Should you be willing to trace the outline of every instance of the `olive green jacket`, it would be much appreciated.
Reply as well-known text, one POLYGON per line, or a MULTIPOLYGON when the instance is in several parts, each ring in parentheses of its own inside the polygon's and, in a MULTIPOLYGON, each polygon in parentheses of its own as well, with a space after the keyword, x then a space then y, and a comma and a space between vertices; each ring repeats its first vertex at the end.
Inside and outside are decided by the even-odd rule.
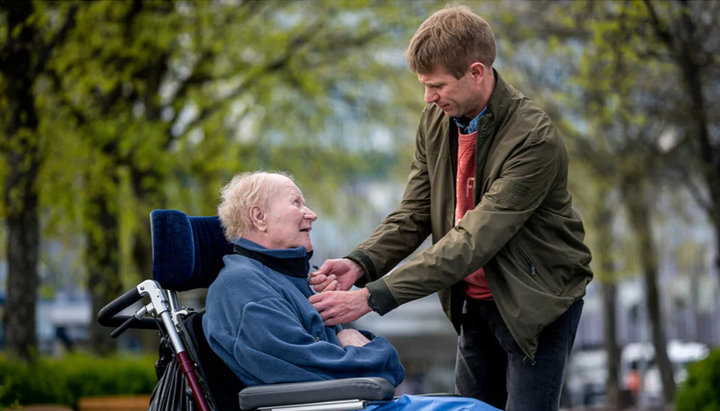
POLYGON ((540 331, 567 310, 573 302, 582 297, 593 275, 588 266, 592 255, 583 242, 584 231, 581 219, 573 209, 567 187, 568 155, 548 115, 497 75, 496 86, 479 125, 476 149, 475 208, 467 212, 458 225, 454 226, 457 143, 457 127, 443 111, 433 104, 426 105, 417 132, 415 154, 401 204, 378 227, 373 234, 347 256, 362 265, 366 275, 357 285, 367 285, 379 313, 383 314, 404 303, 438 292, 444 310, 458 332, 464 292, 462 279, 482 266, 498 309, 515 340, 529 358, 534 359, 540 331), (434 244, 388 275, 384 275, 421 245, 429 234, 434 244))

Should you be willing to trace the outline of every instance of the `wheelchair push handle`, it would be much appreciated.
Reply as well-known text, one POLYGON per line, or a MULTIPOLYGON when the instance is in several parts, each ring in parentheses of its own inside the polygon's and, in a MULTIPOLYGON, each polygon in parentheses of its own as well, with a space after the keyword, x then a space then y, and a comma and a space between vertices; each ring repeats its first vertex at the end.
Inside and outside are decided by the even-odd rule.
POLYGON ((143 298, 137 288, 133 288, 109 303, 98 312, 97 319, 98 323, 104 326, 111 327, 119 327, 110 334, 114 338, 128 328, 157 329, 158 326, 155 320, 151 318, 137 318, 133 315, 123 315, 117 314, 143 298))

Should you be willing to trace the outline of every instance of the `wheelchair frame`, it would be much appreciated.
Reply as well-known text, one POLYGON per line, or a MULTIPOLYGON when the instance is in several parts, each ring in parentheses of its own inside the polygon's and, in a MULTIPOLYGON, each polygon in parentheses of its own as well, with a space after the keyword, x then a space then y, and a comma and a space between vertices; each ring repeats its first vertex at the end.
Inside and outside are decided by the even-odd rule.
MULTIPOLYGON (((189 217, 179 210, 153 210, 150 215, 153 247, 153 280, 145 280, 108 304, 99 311, 97 318, 101 325, 115 328, 110 334, 114 339, 130 328, 160 330, 168 339, 172 347, 174 359, 178 364, 198 410, 204 411, 228 408, 228 404, 214 404, 211 390, 202 374, 197 350, 187 332, 184 322, 189 315, 196 312, 192 307, 180 307, 177 292, 195 288, 207 287, 217 275, 222 264, 221 258, 230 248, 223 236, 218 217, 189 217), (142 300, 148 301, 131 315, 119 314, 142 300), (185 252, 191 254, 192 258, 177 258, 185 252), (164 241, 169 241, 172 249, 160 245, 164 241)), ((230 405, 231 409, 268 411, 340 411, 364 409, 368 404, 385 402, 393 399, 394 387, 385 379, 373 377, 363 377, 326 381, 274 384, 247 387, 238 392, 236 407, 230 405)))

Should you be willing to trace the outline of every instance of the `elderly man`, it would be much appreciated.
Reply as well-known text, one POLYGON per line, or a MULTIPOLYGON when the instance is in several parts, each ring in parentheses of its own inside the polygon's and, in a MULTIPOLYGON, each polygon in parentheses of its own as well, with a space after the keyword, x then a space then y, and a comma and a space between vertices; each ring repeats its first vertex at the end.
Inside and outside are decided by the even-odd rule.
POLYGON ((206 313, 203 319, 203 328, 211 348, 233 371, 245 385, 323 380, 347 377, 377 376, 385 378, 396 386, 404 379, 404 371, 394 347, 383 337, 375 337, 369 332, 325 326, 319 314, 307 300, 312 293, 307 281, 312 245, 309 233, 317 216, 305 203, 302 193, 290 177, 279 173, 255 172, 237 175, 221 192, 222 199, 218 212, 227 239, 234 244, 234 254, 223 257, 225 266, 209 289, 206 301, 206 313))
MULTIPOLYGON (((240 174, 221 190, 222 199, 218 212, 226 236, 234 245, 234 254, 225 256, 225 266, 209 289, 206 301, 206 313, 203 318, 203 329, 212 349, 234 372, 245 385, 323 380, 347 377, 375 376, 384 378, 396 386, 404 379, 404 371, 394 347, 383 337, 375 337, 369 332, 324 325, 321 317, 308 300, 312 292, 308 284, 309 260, 313 249, 309 233, 317 216, 305 203, 302 193, 288 175, 278 173, 254 172, 240 174)), ((458 397, 404 395, 392 401, 368 406, 365 411, 465 410, 470 411, 493 411, 497 409, 474 399, 458 397)), ((338 287, 336 283, 329 285, 330 290, 338 287)))

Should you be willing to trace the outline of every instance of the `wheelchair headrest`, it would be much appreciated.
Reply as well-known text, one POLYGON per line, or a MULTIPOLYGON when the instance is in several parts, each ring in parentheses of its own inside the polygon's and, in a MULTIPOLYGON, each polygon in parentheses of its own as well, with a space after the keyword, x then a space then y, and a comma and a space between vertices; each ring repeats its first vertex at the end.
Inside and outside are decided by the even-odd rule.
POLYGON ((233 245, 225 239, 220 221, 217 216, 209 217, 189 217, 183 211, 175 210, 156 209, 150 213, 151 225, 153 260, 153 278, 164 288, 177 291, 208 287, 214 280, 223 266, 222 256, 233 253, 233 245))

